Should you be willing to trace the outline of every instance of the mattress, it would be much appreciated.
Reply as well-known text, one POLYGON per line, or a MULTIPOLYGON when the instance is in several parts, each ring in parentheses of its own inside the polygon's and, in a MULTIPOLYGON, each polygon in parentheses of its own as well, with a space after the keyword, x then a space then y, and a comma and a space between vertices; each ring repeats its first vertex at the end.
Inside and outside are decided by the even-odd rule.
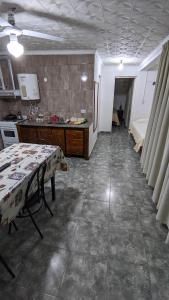
POLYGON ((134 149, 137 153, 140 150, 143 145, 143 144, 145 137, 148 123, 148 119, 139 119, 132 122, 131 122, 129 130, 129 133, 132 134, 136 144, 135 143, 134 149))

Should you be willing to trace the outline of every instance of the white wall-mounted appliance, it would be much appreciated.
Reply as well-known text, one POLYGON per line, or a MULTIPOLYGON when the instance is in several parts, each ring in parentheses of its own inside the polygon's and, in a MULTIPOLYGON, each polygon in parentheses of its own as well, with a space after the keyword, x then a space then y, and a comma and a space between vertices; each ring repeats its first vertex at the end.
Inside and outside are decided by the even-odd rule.
POLYGON ((35 74, 27 74, 21 73, 23 74, 17 74, 17 75, 19 86, 21 97, 22 100, 39 100, 40 98, 39 88, 38 83, 37 75, 35 74))

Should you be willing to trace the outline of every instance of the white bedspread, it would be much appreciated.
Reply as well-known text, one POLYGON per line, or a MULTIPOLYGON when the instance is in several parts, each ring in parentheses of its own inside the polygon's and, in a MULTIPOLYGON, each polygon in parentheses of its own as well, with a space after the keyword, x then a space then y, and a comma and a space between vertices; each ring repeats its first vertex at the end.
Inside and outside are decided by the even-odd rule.
POLYGON ((134 149, 137 153, 143 145, 144 140, 146 133, 148 123, 148 119, 139 119, 134 121, 133 121, 130 126, 129 131, 133 136, 136 143, 135 147, 134 145, 134 149))

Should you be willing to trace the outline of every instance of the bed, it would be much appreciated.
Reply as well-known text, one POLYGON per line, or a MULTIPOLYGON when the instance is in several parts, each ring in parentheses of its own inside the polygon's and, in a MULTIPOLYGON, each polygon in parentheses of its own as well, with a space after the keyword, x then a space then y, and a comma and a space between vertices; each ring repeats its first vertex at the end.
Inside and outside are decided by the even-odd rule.
POLYGON ((142 148, 144 140, 146 133, 148 123, 148 119, 137 119, 139 120, 132 121, 130 125, 129 132, 133 137, 135 141, 136 145, 135 143, 134 150, 137 152, 142 148))

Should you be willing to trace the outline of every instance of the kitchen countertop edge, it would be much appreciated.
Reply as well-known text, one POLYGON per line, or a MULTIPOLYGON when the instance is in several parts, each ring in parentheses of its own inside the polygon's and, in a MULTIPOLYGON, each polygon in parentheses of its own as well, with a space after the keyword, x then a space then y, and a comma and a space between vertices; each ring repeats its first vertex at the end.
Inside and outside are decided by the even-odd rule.
POLYGON ((42 122, 44 123, 29 121, 25 120, 27 121, 18 122, 17 125, 18 126, 36 127, 45 127, 62 128, 74 128, 79 129, 77 128, 82 129, 89 128, 92 123, 91 121, 90 123, 88 122, 80 125, 64 124, 53 124, 42 122))

